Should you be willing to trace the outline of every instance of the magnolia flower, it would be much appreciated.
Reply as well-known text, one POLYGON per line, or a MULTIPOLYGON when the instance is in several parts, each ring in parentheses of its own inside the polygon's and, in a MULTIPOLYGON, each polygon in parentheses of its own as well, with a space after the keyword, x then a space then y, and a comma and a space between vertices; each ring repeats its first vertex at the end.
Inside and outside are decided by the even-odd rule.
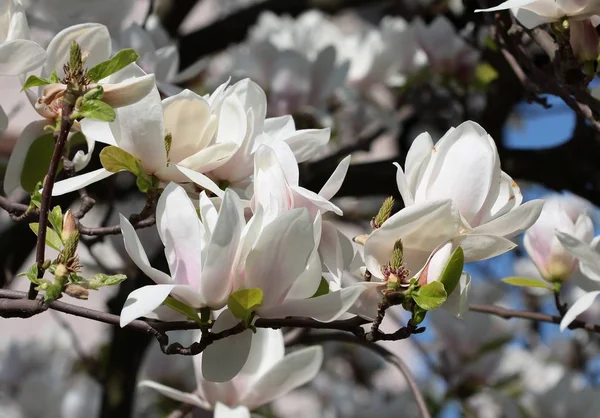
MULTIPOLYGON (((600 236, 595 237, 589 244, 567 233, 557 230, 555 233, 563 247, 579 260, 579 268, 582 274, 593 282, 597 283, 600 282, 600 236)), ((591 307, 598 295, 600 295, 600 291, 590 291, 578 299, 568 310, 561 321, 560 326, 562 332, 581 314, 591 307)))
MULTIPOLYGON (((86 67, 90 68, 109 59, 111 55, 111 42, 107 27, 97 24, 84 24, 69 27, 58 33, 48 45, 46 59, 41 71, 41 77, 48 78, 54 70, 60 79, 64 76, 63 65, 69 62, 70 47, 73 42, 77 42, 80 46, 83 53, 88 55, 85 62, 86 67)), ((44 119, 30 123, 23 131, 10 157, 3 186, 7 194, 19 188, 22 169, 28 152, 33 143, 45 133, 44 128, 48 123, 48 119, 53 120, 57 117, 67 85, 60 83, 54 83, 39 87, 37 95, 29 89, 25 91, 31 103, 39 114, 44 119)), ((135 64, 131 65, 99 82, 104 90, 103 101, 113 107, 123 107, 139 101, 150 92, 154 85, 154 76, 144 74, 135 64)), ((87 138, 88 153, 79 151, 73 159, 76 170, 81 170, 89 163, 94 146, 94 140, 87 138)), ((96 84, 91 84, 88 88, 93 88, 96 84)))
POLYGON ((441 74, 448 74, 456 76, 461 79, 466 80, 470 79, 479 60, 480 54, 475 48, 471 46, 457 33, 455 28, 449 20, 444 16, 438 16, 427 26, 420 18, 416 18, 412 23, 415 33, 418 42, 427 55, 429 65, 437 72, 441 74))
POLYGON ((46 52, 36 43, 29 40, 30 36, 29 29, 24 9, 19 0, 0 0, 0 15, 2 23, 0 27, 0 74, 5 75, 19 75, 26 72, 31 71, 41 66, 44 62, 46 58, 46 52))
POLYGON ((475 12, 487 12, 511 9, 517 19, 526 28, 531 29, 542 24, 547 23, 560 21, 565 18, 570 18, 576 20, 581 20, 600 13, 600 9, 596 2, 588 0, 563 0, 559 1, 549 0, 508 0, 495 7, 484 9, 475 10, 475 12))
POLYGON ((389 218, 384 231, 389 231, 391 245, 397 239, 404 239, 403 234, 394 234, 392 228, 396 227, 411 231, 419 231, 423 238, 415 240, 424 261, 435 248, 451 239, 463 248, 466 262, 489 258, 503 253, 515 247, 509 239, 528 229, 538 218, 543 206, 543 200, 534 200, 521 205, 522 195, 516 183, 500 169, 499 157, 494 141, 480 125, 468 120, 456 128, 452 128, 434 145, 428 133, 423 133, 416 138, 407 154, 405 171, 398 164, 397 179, 398 187, 406 208, 389 218), (429 216, 437 216, 431 223, 429 216))
MULTIPOLYGON (((161 195, 156 209, 157 223, 160 238, 164 245, 170 271, 170 275, 151 267, 140 241, 128 220, 121 215, 120 222, 126 251, 134 262, 156 285, 145 286, 134 291, 129 295, 121 314, 120 325, 124 326, 133 320, 143 316, 148 316, 159 307, 164 301, 170 295, 194 308, 209 307, 213 309, 221 309, 226 304, 232 285, 231 270, 239 244, 244 224, 243 209, 239 199, 232 191, 226 191, 219 214, 214 217, 211 227, 202 224, 198 218, 196 210, 184 190, 174 183, 170 183, 161 195)), ((163 308, 163 315, 157 314, 163 319, 167 310, 163 308)))
POLYGON ((417 44, 413 27, 408 25, 403 18, 383 17, 379 28, 356 34, 344 38, 344 47, 337 49, 342 57, 349 59, 350 65, 348 73, 348 82, 359 88, 368 88, 374 84, 385 82, 398 86, 404 84, 406 76, 416 71, 426 63, 427 59, 424 53, 417 44))
POLYGON ((159 19, 152 14, 146 23, 150 30, 145 29, 136 23, 132 23, 128 28, 121 33, 119 41, 120 46, 124 48, 133 48, 140 56, 138 63, 145 72, 155 74, 158 89, 169 97, 183 91, 175 84, 183 83, 197 76, 206 64, 204 60, 199 61, 182 72, 179 72, 179 53, 175 44, 169 40, 168 35, 161 25, 159 19))
POLYGON ((317 375, 323 361, 323 349, 319 346, 308 347, 284 356, 284 344, 283 335, 280 330, 266 329, 258 329, 252 343, 248 359, 241 371, 233 380, 223 383, 216 383, 205 380, 202 372, 203 354, 193 357, 198 387, 195 393, 186 393, 152 381, 141 381, 139 386, 152 388, 169 398, 205 409, 214 410, 214 418, 251 418, 250 412, 310 381, 317 375))
POLYGON ((549 281, 561 281, 567 279, 576 269, 576 258, 562 246, 555 234, 556 230, 566 233, 588 244, 592 239, 594 230, 592 221, 586 213, 579 213, 576 218, 571 217, 561 206, 561 200, 554 199, 546 201, 538 219, 526 232, 524 236, 524 245, 527 252, 535 264, 543 278, 549 281))

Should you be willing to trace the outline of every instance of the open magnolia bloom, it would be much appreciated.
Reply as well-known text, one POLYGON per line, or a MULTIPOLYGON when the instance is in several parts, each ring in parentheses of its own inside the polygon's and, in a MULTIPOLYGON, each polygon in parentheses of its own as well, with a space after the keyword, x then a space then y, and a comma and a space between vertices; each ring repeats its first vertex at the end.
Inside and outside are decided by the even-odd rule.
POLYGON ((397 239, 404 239, 403 230, 419 231, 424 237, 416 241, 423 261, 438 246, 450 239, 463 248, 466 262, 486 259, 503 253, 515 247, 514 243, 507 239, 515 236, 529 228, 538 218, 543 206, 543 200, 533 200, 521 205, 522 195, 516 183, 501 170, 499 157, 494 141, 481 126, 468 120, 456 128, 452 128, 434 145, 429 133, 423 133, 416 138, 407 154, 405 170, 398 166, 397 184, 406 207, 386 221, 385 231, 390 235, 395 235, 391 242, 397 239), (428 216, 438 211, 441 215, 431 221, 428 216), (440 225, 438 229, 431 229, 433 224, 440 225), (398 234, 392 231, 398 227, 398 234))
POLYGON ((597 2, 589 0, 508 0, 495 7, 484 9, 475 10, 475 12, 489 12, 510 9, 521 24, 527 28, 530 29, 545 23, 556 22, 566 18, 581 20, 600 13, 600 6, 597 2))
MULTIPOLYGON (((589 244, 567 233, 556 230, 556 236, 564 248, 579 260, 579 269, 583 275, 597 285, 600 281, 600 236, 595 237, 589 244)), ((561 321, 560 326, 561 332, 565 329, 582 313, 591 307, 595 300, 600 295, 600 291, 591 291, 578 299, 568 310, 561 321)))
MULTIPOLYGON (((126 251, 134 262, 156 285, 146 286, 136 290, 129 295, 121 314, 121 327, 138 318, 150 315, 161 306, 169 295, 194 308, 210 307, 212 309, 220 309, 226 304, 232 285, 232 268, 245 223, 242 206, 238 197, 231 190, 225 193, 220 212, 210 219, 210 226, 203 225, 198 218, 195 207, 181 186, 171 182, 160 196, 156 211, 158 232, 164 245, 171 276, 151 266, 135 231, 127 219, 121 215, 121 227, 126 251)), ((169 314, 173 317, 174 311, 164 308, 155 314, 162 319, 170 319, 169 314)))
MULTIPOLYGON (((41 78, 52 79, 53 71, 60 80, 65 76, 63 66, 69 62, 71 43, 77 42, 86 58, 85 65, 88 69, 111 58, 111 41, 107 28, 99 24, 82 24, 67 28, 57 34, 48 45, 46 59, 41 71, 41 78)), ((37 94, 30 89, 25 90, 30 101, 43 120, 31 122, 23 131, 10 157, 4 183, 5 193, 10 193, 21 186, 21 176, 28 152, 36 140, 46 133, 43 128, 57 117, 67 86, 59 81, 37 87, 37 94)), ((145 74, 134 63, 98 82, 89 84, 87 90, 91 89, 98 85, 102 85, 104 93, 101 100, 112 107, 118 108, 137 102, 148 94, 154 86, 154 76, 145 74)), ((73 159, 76 170, 81 170, 89 163, 94 146, 93 138, 87 138, 88 153, 78 151, 73 159)), ((21 82, 25 83, 24 75, 21 82)))
MULTIPOLYGON (((317 375, 323 361, 323 349, 319 346, 308 347, 284 356, 285 350, 283 335, 280 330, 266 329, 257 329, 247 361, 238 375, 229 382, 216 383, 205 380, 202 373, 202 353, 194 357, 194 364, 198 387, 195 393, 186 393, 152 381, 142 381, 138 386, 151 388, 172 399, 202 408, 215 411, 214 418, 251 418, 251 411, 263 406, 310 381, 317 375)), ((248 329, 245 333, 252 333, 248 329)))
POLYGON ((543 209, 538 219, 526 232, 524 236, 524 246, 543 278, 549 281, 565 281, 574 272, 577 266, 577 259, 570 252, 565 249, 555 234, 556 230, 570 235, 585 243, 590 243, 593 237, 594 230, 592 221, 586 213, 578 213, 573 219, 560 203, 565 199, 554 199, 545 201, 543 209))
POLYGON ((30 33, 25 11, 19 0, 0 0, 0 20, 2 23, 0 26, 0 75, 19 75, 26 72, 31 71, 41 66, 44 62, 46 58, 46 53, 43 48, 36 43, 30 40, 30 33))

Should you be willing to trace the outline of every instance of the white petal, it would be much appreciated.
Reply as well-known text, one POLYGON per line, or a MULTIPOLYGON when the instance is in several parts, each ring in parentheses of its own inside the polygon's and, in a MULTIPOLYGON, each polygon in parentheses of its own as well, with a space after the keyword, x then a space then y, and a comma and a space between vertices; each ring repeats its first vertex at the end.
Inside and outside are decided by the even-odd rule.
MULTIPOLYGON (((236 376, 242 369, 248 358, 250 352, 253 334, 251 330, 247 329, 241 333, 216 341, 207 347, 203 353, 201 373, 204 379, 214 382, 225 382, 230 380, 236 376)), ((225 310, 219 315, 212 328, 212 332, 216 333, 235 327, 239 322, 229 310, 225 310)))
POLYGON ((214 418, 251 418, 250 410, 245 406, 240 406, 233 408, 231 408, 219 402, 215 408, 214 418))
POLYGON ((124 327, 132 321, 144 316, 159 307, 169 295, 175 286, 164 284, 162 285, 149 285, 135 290, 129 294, 120 314, 120 326, 124 327))
POLYGON ((255 409, 270 402, 279 397, 284 395, 310 381, 316 376, 320 369, 323 359, 323 348, 319 346, 315 346, 299 350, 285 356, 282 360, 269 370, 257 381, 253 384, 250 392, 245 395, 241 403, 248 406, 249 409, 255 409))
POLYGON ((283 140, 289 145, 296 159, 300 163, 309 160, 322 152, 329 141, 331 135, 330 128, 325 128, 321 129, 314 129, 300 130, 291 135, 286 136, 283 140))
POLYGON ((0 75, 19 75, 36 69, 42 66, 46 59, 46 52, 42 47, 33 41, 21 39, 0 43, 0 75))
POLYGON ((85 138, 90 138, 94 141, 114 146, 118 146, 117 142, 112 131, 111 126, 112 123, 109 123, 95 119, 84 118, 80 123, 82 133, 87 137, 85 138))
POLYGON ((243 228, 245 224, 242 204, 238 196, 232 190, 226 190, 223 199, 216 224, 207 247, 203 254, 203 268, 201 284, 202 291, 205 296, 210 307, 214 309, 219 309, 225 305, 232 286, 231 277, 237 250, 243 228))
POLYGON ((413 198, 415 197, 417 188, 420 183, 428 163, 431 157, 434 148, 431 136, 426 131, 415 138, 406 156, 405 170, 407 183, 413 198))
MULTIPOLYGON (((75 171, 80 171, 84 169, 88 165, 91 160, 92 155, 95 147, 95 141, 90 137, 84 135, 85 137, 87 148, 87 153, 83 152, 83 150, 78 150, 72 158, 72 162, 74 163, 75 171)), ((68 137, 71 138, 71 136, 68 137)))
POLYGON ((158 383, 153 381, 145 380, 139 383, 137 387, 147 387, 155 390, 161 394, 171 399, 173 399, 179 402, 183 402, 192 405, 205 409, 209 408, 210 406, 196 395, 191 393, 186 393, 172 388, 158 383))
POLYGON ((52 191, 52 196, 58 196, 78 190, 96 182, 100 181, 114 174, 114 173, 108 171, 103 168, 70 178, 56 182, 52 191))
POLYGON ((282 116, 269 118, 264 121, 264 132, 277 139, 281 140, 292 135, 296 133, 295 124, 292 115, 284 115, 282 116))
POLYGON ((321 211, 323 213, 331 211, 340 216, 343 215, 342 210, 337 206, 328 200, 317 194, 307 189, 301 187, 293 186, 292 187, 294 203, 294 207, 304 207, 308 209, 311 216, 312 217, 316 216, 317 211, 321 211))
POLYGON ((169 81, 174 79, 179 67, 179 53, 175 45, 169 45, 164 47, 160 48, 155 51, 157 59, 156 66, 154 72, 158 80, 165 81, 169 81))
POLYGON ((315 298, 303 299, 286 299, 282 304, 278 306, 260 308, 256 311, 261 317, 276 318, 284 318, 288 316, 299 316, 310 317, 321 322, 330 322, 335 320, 348 311, 360 296, 368 288, 360 283, 315 298))
POLYGON ((247 133, 247 124, 246 113, 239 99, 235 96, 230 96, 223 101, 219 115, 219 124, 217 132, 217 143, 233 143, 237 145, 241 145, 247 133))
POLYGON ((401 167, 398 163, 393 163, 397 168, 396 181, 398 189, 403 200, 405 206, 409 206, 414 203, 414 199, 412 193, 409 188, 409 186, 407 182, 407 178, 404 172, 401 167))
POLYGON ((120 225, 123 236, 124 243, 126 251, 135 264, 152 280, 156 283, 161 284, 169 284, 173 283, 172 278, 165 273, 151 266, 145 251, 134 229, 127 219, 122 215, 120 215, 120 225))
POLYGON ((110 58, 111 48, 111 42, 108 30, 104 25, 93 23, 86 23, 72 26, 61 31, 51 41, 47 48, 47 60, 42 75, 45 77, 49 76, 52 71, 56 70, 59 77, 64 77, 63 65, 69 62, 71 44, 75 40, 80 46, 82 51, 89 54, 86 61, 86 67, 90 68, 110 58))
MULTIPOLYGON (((150 93, 155 86, 155 79, 154 74, 149 74, 130 78, 115 84, 103 84, 104 92, 102 101, 114 108, 119 108, 133 104, 139 101, 150 93)), ((126 71, 125 69, 120 71, 126 71)))
POLYGON ((514 8, 519 8, 524 6, 535 2, 540 0, 509 0, 504 2, 497 6, 489 8, 483 9, 476 9, 475 12, 490 12, 495 11, 506 10, 514 8))
POLYGON ((473 233, 482 234, 489 234, 502 236, 508 238, 515 236, 526 230, 533 225, 540 215, 544 204, 544 200, 538 199, 526 203, 512 210, 506 214, 485 224, 478 226, 472 230, 473 233))
POLYGON ((306 210, 300 209, 293 209, 279 216, 264 228, 254 247, 246 259, 246 276, 245 281, 248 288, 259 288, 263 290, 263 305, 267 307, 278 304, 287 293, 294 282, 305 270, 310 256, 314 248, 313 225, 306 210))
POLYGON ((460 245, 464 252, 465 262, 470 262, 483 260, 497 256, 509 251, 518 246, 513 242, 500 236, 495 235, 477 234, 464 234, 453 238, 452 242, 456 245, 460 245))
MULTIPOLYGON (((43 128, 49 122, 45 121, 34 121, 27 125, 22 132, 11 153, 6 170, 4 181, 4 190, 7 195, 11 194, 14 191, 21 188, 21 177, 24 164, 31 145, 35 142, 37 138, 45 134, 43 128)), ((49 135, 48 140, 53 142, 53 140, 49 135)))
POLYGON ((338 165, 330 177, 325 184, 321 189, 318 194, 322 197, 327 200, 331 200, 339 190, 344 180, 348 170, 351 160, 351 156, 346 156, 338 165))
POLYGON ((471 278, 469 274, 463 273, 457 286, 442 306, 447 311, 459 318, 463 318, 468 311, 468 296, 471 284, 471 278))
POLYGON ((556 236, 562 245, 572 254, 579 259, 581 265, 586 267, 585 272, 588 277, 593 280, 600 280, 600 255, 595 251, 589 245, 570 235, 560 231, 555 231, 556 236))
POLYGON ((593 291, 595 292, 590 292, 583 296, 574 303, 569 309, 561 321, 560 326, 560 330, 563 331, 582 313, 591 307, 595 300, 598 295, 600 295, 600 291, 593 291))
POLYGON ((178 170, 186 176, 190 180, 204 189, 208 190, 217 196, 222 198, 224 191, 215 183, 209 178, 203 174, 182 166, 176 166, 178 170))
POLYGON ((181 167, 185 167, 198 172, 206 173, 225 164, 234 154, 238 147, 238 144, 232 143, 217 143, 201 150, 187 157, 178 163, 177 165, 181 167))

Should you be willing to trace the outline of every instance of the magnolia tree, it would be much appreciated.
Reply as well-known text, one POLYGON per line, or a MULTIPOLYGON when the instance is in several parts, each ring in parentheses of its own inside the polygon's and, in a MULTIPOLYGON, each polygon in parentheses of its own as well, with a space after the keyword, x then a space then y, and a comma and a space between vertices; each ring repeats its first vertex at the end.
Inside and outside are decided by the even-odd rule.
POLYGON ((595 301, 600 292, 600 239, 594 237, 595 205, 600 203, 598 172, 600 104, 592 87, 600 53, 596 4, 549 0, 492 2, 332 1, 218 1, 90 2, 1 0, 0 72, 8 88, 0 118, 7 157, 0 205, 2 209, 0 316, 6 329, 0 366, 0 409, 9 417, 331 417, 396 416, 537 417, 598 416, 598 332, 595 301), (572 137, 555 147, 537 139, 554 133, 538 121, 518 151, 502 141, 524 99, 548 113, 563 107, 556 126, 572 123, 572 137), (83 330, 95 321, 113 326, 102 343, 83 330), (48 336, 24 342, 17 339, 24 328, 39 327, 48 336), (110 299, 105 310, 90 303, 110 299), (549 94, 563 101, 551 108, 549 94))

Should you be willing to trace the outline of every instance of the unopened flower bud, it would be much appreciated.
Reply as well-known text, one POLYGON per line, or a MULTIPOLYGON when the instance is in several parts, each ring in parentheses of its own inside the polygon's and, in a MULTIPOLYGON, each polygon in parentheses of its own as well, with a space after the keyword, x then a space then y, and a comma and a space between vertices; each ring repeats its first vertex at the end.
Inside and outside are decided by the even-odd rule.
POLYGON ((68 209, 63 218, 62 240, 65 241, 69 239, 75 232, 79 232, 77 223, 77 219, 75 218, 70 210, 68 209))
POLYGON ((386 198, 383 203, 378 213, 375 218, 371 221, 371 225, 373 229, 377 229, 381 227, 386 220, 391 216, 392 210, 394 204, 394 200, 392 196, 386 198))
POLYGON ((89 295, 89 290, 79 285, 75 284, 70 284, 65 287, 64 292, 68 295, 70 296, 78 299, 87 300, 89 295))

